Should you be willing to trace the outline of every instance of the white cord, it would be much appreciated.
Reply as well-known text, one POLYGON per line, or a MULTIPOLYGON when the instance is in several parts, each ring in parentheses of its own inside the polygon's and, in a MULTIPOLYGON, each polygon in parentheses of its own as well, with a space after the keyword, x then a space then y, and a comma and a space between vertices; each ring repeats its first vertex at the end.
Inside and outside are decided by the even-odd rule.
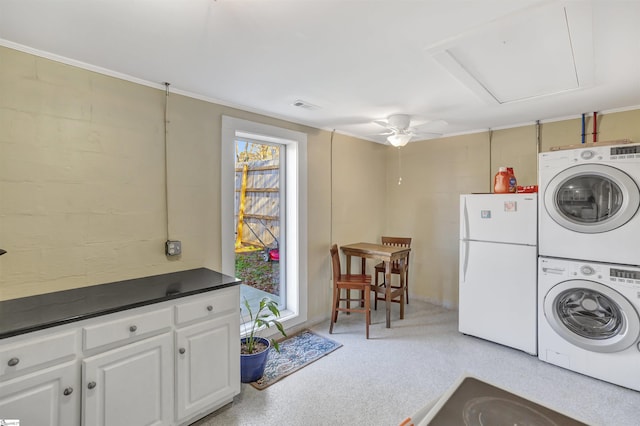
POLYGON ((164 136, 165 158, 165 201, 166 223, 166 234, 167 240, 170 240, 169 212, 169 199, 168 176, 168 115, 169 93, 169 87, 170 83, 165 82, 165 100, 164 123, 164 136))
POLYGON ((402 171, 401 154, 400 150, 402 149, 399 147, 398 148, 398 173, 399 177, 398 181, 398 185, 401 185, 402 183, 402 175, 401 177, 402 171))

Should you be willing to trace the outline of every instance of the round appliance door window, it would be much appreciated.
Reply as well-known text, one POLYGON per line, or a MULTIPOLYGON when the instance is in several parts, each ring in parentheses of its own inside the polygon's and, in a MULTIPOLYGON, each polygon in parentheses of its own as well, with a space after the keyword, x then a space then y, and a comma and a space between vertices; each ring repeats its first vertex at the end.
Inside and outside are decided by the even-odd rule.
POLYGON ((549 215, 560 225, 573 231, 585 233, 598 233, 610 231, 623 225, 633 218, 640 205, 640 192, 635 182, 625 173, 611 166, 594 164, 574 166, 561 172, 550 181, 545 191, 544 198, 544 205, 549 215))
POLYGON ((623 296, 611 288, 593 281, 579 280, 572 280, 560 283, 553 287, 546 295, 544 301, 544 314, 550 326, 564 339, 577 346, 587 350, 606 353, 622 351, 636 342, 640 334, 640 317, 631 303, 623 296))

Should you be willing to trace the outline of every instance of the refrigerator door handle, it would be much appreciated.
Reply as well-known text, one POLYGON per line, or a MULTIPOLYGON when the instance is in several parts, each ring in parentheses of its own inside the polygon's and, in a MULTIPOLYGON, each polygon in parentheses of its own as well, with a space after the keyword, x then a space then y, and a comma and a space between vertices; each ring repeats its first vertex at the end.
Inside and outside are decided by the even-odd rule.
POLYGON ((464 198, 463 215, 462 226, 461 239, 466 240, 470 239, 469 238, 469 214, 467 206, 467 200, 468 199, 464 198))
POLYGON ((463 266, 462 271, 462 282, 466 282, 466 276, 468 267, 469 257, 469 241, 467 240, 463 240, 465 241, 461 241, 462 257, 462 262, 463 266))

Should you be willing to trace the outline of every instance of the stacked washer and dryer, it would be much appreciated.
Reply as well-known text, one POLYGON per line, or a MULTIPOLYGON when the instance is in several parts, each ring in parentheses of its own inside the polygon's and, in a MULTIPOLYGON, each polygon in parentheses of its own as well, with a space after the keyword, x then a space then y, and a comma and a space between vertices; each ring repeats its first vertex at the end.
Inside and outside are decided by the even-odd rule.
POLYGON ((624 143, 545 152, 539 155, 539 246, 538 279, 538 356, 540 360, 619 385, 640 391, 640 144, 624 143))

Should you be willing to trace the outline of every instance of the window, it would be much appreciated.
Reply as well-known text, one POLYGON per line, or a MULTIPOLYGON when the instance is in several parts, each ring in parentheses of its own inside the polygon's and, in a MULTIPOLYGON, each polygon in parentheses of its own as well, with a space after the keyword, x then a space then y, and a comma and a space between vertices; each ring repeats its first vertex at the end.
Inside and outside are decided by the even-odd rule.
POLYGON ((284 218, 280 245, 286 249, 281 254, 283 272, 287 284, 281 296, 285 298, 283 304, 282 321, 287 328, 306 321, 307 317, 307 179, 306 169, 307 154, 306 145, 307 141, 306 134, 277 127, 229 117, 224 115, 222 120, 221 173, 221 212, 222 272, 228 275, 235 275, 235 244, 236 240, 235 213, 235 178, 236 140, 249 140, 267 145, 279 146, 284 157, 284 189, 282 193, 283 201, 281 214, 284 218))
POLYGON ((286 294, 286 216, 280 212, 286 211, 286 179, 285 156, 280 154, 286 150, 284 145, 237 137, 235 141, 235 194, 234 198, 235 258, 235 276, 242 279, 241 292, 242 306, 245 299, 249 302, 253 312, 257 312, 260 300, 267 297, 277 302, 281 311, 286 310, 286 297, 279 296, 286 294))

